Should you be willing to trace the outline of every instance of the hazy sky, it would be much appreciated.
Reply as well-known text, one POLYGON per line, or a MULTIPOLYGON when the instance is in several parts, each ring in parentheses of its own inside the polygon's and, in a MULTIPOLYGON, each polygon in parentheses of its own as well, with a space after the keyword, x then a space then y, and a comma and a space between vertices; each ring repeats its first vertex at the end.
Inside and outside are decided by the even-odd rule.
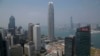
MULTIPOLYGON (((27 26, 29 22, 36 24, 36 23, 40 23, 40 24, 45 26, 46 24, 47 26, 48 10, 48 2, 52 0, 0 0, 0 26, 3 27, 7 27, 9 21, 9 17, 12 15, 14 16, 16 20, 16 24, 17 26, 21 25, 23 26, 27 26)), ((72 15, 74 23, 99 23, 100 21, 100 0, 53 0, 53 1, 54 2, 55 16, 55 25, 61 25, 70 23, 70 18, 72 15)))

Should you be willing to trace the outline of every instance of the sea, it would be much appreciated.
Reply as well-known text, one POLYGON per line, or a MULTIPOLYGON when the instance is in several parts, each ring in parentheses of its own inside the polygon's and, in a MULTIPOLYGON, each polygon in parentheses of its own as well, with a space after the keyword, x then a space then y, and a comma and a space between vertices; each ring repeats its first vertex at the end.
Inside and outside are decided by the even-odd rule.
MULTIPOLYGON (((60 37, 64 38, 67 37, 72 34, 75 33, 75 31, 72 32, 74 33, 72 33, 70 29, 57 29, 56 27, 55 32, 55 37, 60 37)), ((92 47, 99 48, 100 50, 100 33, 95 33, 91 34, 91 44, 94 46, 92 47)), ((41 31, 42 35, 46 35, 47 37, 48 32, 47 28, 42 28, 41 31)))

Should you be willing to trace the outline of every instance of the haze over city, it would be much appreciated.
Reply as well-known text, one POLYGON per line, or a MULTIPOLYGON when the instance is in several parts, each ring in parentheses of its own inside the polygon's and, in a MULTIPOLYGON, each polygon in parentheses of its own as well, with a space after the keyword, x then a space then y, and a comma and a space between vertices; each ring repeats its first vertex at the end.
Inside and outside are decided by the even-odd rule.
POLYGON ((0 56, 100 56, 100 1, 98 0, 8 0, 0 0, 0 56))
MULTIPOLYGON (((16 21, 16 25, 19 26, 21 25, 25 27, 26 26, 31 22, 35 24, 35 23, 39 23, 43 26, 47 26, 48 10, 48 5, 47 5, 49 1, 53 1, 51 0, 0 0, 0 26, 2 27, 6 27, 6 29, 9 21, 10 16, 12 15, 14 16, 16 21)), ((54 16, 55 14, 55 26, 57 26, 65 24, 69 24, 70 22, 70 18, 72 15, 74 23, 99 23, 100 21, 100 1, 98 0, 53 0, 55 9, 54 13, 55 12, 54 16)))

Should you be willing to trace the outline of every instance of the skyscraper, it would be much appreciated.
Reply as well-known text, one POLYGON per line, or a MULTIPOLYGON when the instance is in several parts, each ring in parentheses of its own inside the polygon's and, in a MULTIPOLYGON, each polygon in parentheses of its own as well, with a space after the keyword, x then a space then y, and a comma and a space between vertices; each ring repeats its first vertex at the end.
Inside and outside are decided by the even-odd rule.
POLYGON ((71 28, 73 31, 74 25, 73 24, 73 20, 72 15, 70 19, 71 19, 71 28))
POLYGON ((71 34, 74 34, 74 27, 72 15, 70 19, 71 21, 70 20, 71 25, 70 30, 71 34))
POLYGON ((78 28, 76 33, 75 42, 75 51, 76 51, 75 55, 78 56, 90 56, 90 52, 91 42, 91 35, 90 30, 91 32, 90 26, 86 26, 84 27, 78 28))
POLYGON ((35 46, 35 50, 38 51, 40 51, 41 47, 41 33, 40 26, 41 25, 38 24, 34 25, 33 30, 33 41, 35 46))
POLYGON ((33 41, 33 24, 31 23, 29 23, 28 28, 28 39, 29 41, 33 41))
POLYGON ((5 29, 0 27, 0 31, 4 40, 5 37, 5 29))
POLYGON ((8 55, 7 42, 2 38, 2 34, 0 32, 0 56, 8 56, 8 55))
POLYGON ((8 29, 9 32, 13 35, 15 35, 15 20, 14 16, 11 16, 9 20, 8 29))
POLYGON ((53 41, 55 36, 54 35, 54 9, 53 2, 49 2, 48 13, 48 36, 51 41, 53 41))
POLYGON ((74 56, 75 50, 75 36, 68 36, 70 37, 66 37, 65 40, 65 56, 74 56))

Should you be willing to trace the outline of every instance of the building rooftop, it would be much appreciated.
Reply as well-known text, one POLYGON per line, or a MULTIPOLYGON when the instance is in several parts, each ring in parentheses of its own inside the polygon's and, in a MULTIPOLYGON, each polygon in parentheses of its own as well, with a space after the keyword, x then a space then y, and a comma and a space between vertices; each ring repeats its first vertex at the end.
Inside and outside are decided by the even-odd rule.
POLYGON ((31 41, 25 44, 26 45, 31 45, 35 44, 31 41))

